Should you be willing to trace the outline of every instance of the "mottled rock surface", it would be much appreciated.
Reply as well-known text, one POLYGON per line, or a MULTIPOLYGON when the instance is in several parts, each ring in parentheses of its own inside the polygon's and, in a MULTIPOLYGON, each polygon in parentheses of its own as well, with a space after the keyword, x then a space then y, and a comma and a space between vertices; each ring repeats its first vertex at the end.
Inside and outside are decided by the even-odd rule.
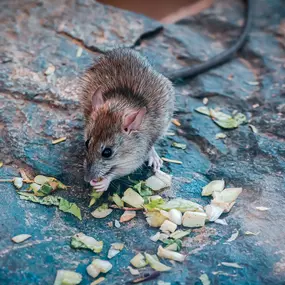
MULTIPOLYGON (((90 252, 73 250, 69 245, 70 236, 79 231, 105 241, 104 251, 99 257, 104 258, 111 242, 125 242, 126 249, 111 261, 114 267, 107 275, 105 284, 123 284, 132 277, 126 268, 134 254, 139 251, 156 252, 157 245, 149 240, 149 236, 157 231, 148 227, 142 214, 132 221, 118 229, 108 227, 106 223, 119 218, 121 212, 115 211, 104 220, 96 220, 90 215, 88 189, 82 180, 83 130, 83 119, 80 111, 76 80, 93 59, 106 50, 119 46, 131 47, 146 55, 156 68, 161 72, 204 61, 223 50, 238 36, 243 19, 242 1, 215 0, 215 5, 197 16, 185 19, 174 25, 162 25, 143 16, 102 5, 90 0, 66 1, 21 0, 15 1, 2 0, 0 6, 0 78, 1 116, 0 159, 5 164, 0 170, 0 178, 18 177, 18 167, 23 167, 33 174, 44 174, 54 176, 71 186, 70 190, 58 193, 69 200, 77 203, 83 211, 83 221, 52 208, 20 200, 12 184, 0 184, 0 284, 52 284, 58 269, 75 270, 83 274, 83 284, 91 284, 91 278, 86 275, 86 267, 96 255, 90 252), (21 244, 15 245, 9 240, 12 236, 24 233, 32 234, 32 238, 21 244), (67 141, 52 146, 52 139, 67 135, 67 141), (44 74, 49 65, 55 66, 55 72, 49 76, 44 74), (81 57, 76 56, 79 48, 84 49, 81 57)), ((172 140, 167 138, 158 145, 158 151, 163 156, 184 161, 183 165, 165 164, 164 170, 174 175, 173 191, 165 193, 170 197, 187 197, 205 205, 210 200, 200 197, 201 187, 212 179, 224 178, 229 186, 243 187, 244 191, 226 218, 229 225, 208 224, 205 228, 195 230, 185 239, 183 251, 189 254, 185 263, 175 265, 170 273, 163 273, 159 279, 178 284, 200 284, 199 277, 202 273, 207 273, 213 284, 285 284, 285 229, 284 225, 285 181, 285 122, 284 118, 285 80, 285 19, 284 1, 270 1, 260 0, 256 6, 254 26, 247 45, 231 62, 189 81, 180 82, 176 87, 177 99, 176 117, 182 124, 180 128, 170 127, 177 135, 171 139, 187 144, 187 151, 170 148, 172 140), (230 132, 222 130, 207 117, 195 112, 195 108, 202 105, 203 97, 209 98, 209 106, 218 106, 229 113, 235 110, 243 112, 258 131, 256 135, 246 124, 230 132), (218 266, 221 261, 240 263, 243 269, 218 266), (239 237, 230 244, 224 244, 235 229, 241 230, 239 237), (216 140, 214 136, 222 131, 227 134, 226 140, 216 140), (264 206, 271 209, 266 212, 256 211, 255 206, 264 206), (259 236, 245 236, 244 231, 260 232, 259 236), (223 271, 231 276, 213 275, 217 271, 223 271)), ((128 179, 117 183, 124 189, 128 179)), ((145 179, 149 173, 146 167, 141 176, 145 179)), ((156 280, 146 284, 156 284, 156 280)))

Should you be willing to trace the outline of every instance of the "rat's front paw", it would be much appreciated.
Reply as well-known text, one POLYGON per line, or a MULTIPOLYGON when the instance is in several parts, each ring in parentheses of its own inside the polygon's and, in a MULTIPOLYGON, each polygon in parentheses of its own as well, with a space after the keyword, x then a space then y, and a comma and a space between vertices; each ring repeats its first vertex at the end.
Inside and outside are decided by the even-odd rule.
POLYGON ((107 178, 103 178, 101 181, 93 180, 91 180, 90 185, 91 183, 91 187, 92 185, 95 190, 96 188, 96 192, 103 192, 107 190, 111 181, 107 178))
POLYGON ((159 156, 153 146, 151 150, 149 153, 149 161, 148 166, 152 166, 154 170, 155 171, 159 170, 162 166, 163 162, 161 158, 159 156))

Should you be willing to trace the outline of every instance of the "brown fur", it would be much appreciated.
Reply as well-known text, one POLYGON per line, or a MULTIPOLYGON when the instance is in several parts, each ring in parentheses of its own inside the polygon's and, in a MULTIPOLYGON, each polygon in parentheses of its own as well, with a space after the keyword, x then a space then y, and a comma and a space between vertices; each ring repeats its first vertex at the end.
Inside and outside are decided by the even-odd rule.
POLYGON ((173 113, 174 103, 174 91, 171 82, 166 78, 152 69, 148 62, 136 52, 128 49, 116 49, 102 56, 86 73, 82 79, 82 104, 84 115, 86 120, 85 139, 90 139, 89 148, 87 152, 85 164, 86 170, 86 180, 90 180, 111 173, 114 178, 125 175, 130 173, 143 164, 146 159, 151 148, 154 144, 166 131, 173 113), (143 107, 147 107, 147 111, 139 130, 128 135, 122 131, 123 116, 129 110, 137 110, 143 107), (92 106, 92 96, 99 86, 102 90, 105 104, 94 113, 92 106), (106 160, 102 158, 101 151, 104 146, 110 146, 114 151, 114 158, 106 160))

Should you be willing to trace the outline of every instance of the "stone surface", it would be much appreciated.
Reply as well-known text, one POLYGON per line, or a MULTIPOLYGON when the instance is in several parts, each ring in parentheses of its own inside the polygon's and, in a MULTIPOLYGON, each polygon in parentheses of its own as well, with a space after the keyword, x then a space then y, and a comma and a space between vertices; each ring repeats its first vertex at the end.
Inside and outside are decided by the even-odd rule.
MULTIPOLYGON (((123 284, 132 277, 127 268, 130 259, 139 251, 155 253, 157 245, 148 238, 157 231, 148 227, 142 215, 118 228, 109 228, 106 223, 120 218, 120 211, 115 211, 104 220, 96 220, 90 215, 88 189, 82 178, 83 136, 83 122, 79 105, 76 79, 100 52, 119 46, 132 47, 146 55, 156 68, 161 72, 204 61, 225 48, 238 36, 243 17, 242 1, 216 0, 214 6, 194 17, 187 18, 174 25, 162 25, 143 16, 105 6, 90 0, 70 1, 4 1, 0 3, 0 78, 1 116, 0 159, 5 164, 0 170, 0 178, 18 177, 18 167, 23 167, 32 174, 44 174, 54 176, 71 186, 70 190, 59 192, 62 196, 77 203, 83 211, 82 223, 71 215, 60 212, 56 209, 19 200, 13 185, 1 183, 0 218, 0 284, 52 284, 58 269, 75 270, 83 274, 83 284, 89 284, 92 280, 86 273, 86 267, 96 255, 91 252, 71 249, 69 245, 70 238, 74 233, 83 232, 105 242, 104 251, 98 256, 105 258, 111 242, 125 242, 126 248, 112 260, 113 268, 106 276, 106 284, 123 284), (12 244, 10 237, 23 233, 31 234, 32 238, 21 244, 12 244), (53 146, 51 140, 66 135, 67 141, 53 146), (54 74, 44 75, 49 65, 55 66, 54 74), (83 49, 82 56, 75 57, 79 48, 83 49)), ((284 226, 285 178, 285 122, 281 107, 284 103, 285 77, 285 29, 283 1, 261 1, 256 6, 254 26, 247 45, 233 61, 189 81, 177 83, 177 110, 175 116, 183 124, 180 128, 170 126, 177 133, 175 137, 165 139, 158 144, 158 152, 163 156, 184 161, 183 165, 165 164, 164 170, 174 175, 173 188, 164 194, 170 197, 186 197, 205 205, 209 200, 200 196, 201 187, 211 180, 224 178, 229 186, 243 187, 244 191, 230 213, 226 216, 229 226, 208 223, 205 228, 193 230, 189 238, 185 238, 183 252, 188 254, 186 263, 174 265, 171 273, 163 273, 158 279, 178 284, 200 284, 199 277, 202 273, 208 274, 212 284, 285 284, 285 230, 284 226), (203 97, 209 98, 209 106, 218 106, 229 112, 236 110, 243 112, 259 131, 255 135, 246 124, 232 131, 223 131, 207 117, 195 112, 195 108, 202 105, 203 97), (220 261, 240 263, 244 269, 236 269, 219 266, 220 261), (170 147, 172 140, 188 144, 186 151, 170 147), (235 229, 241 230, 239 237, 230 244, 224 244, 235 229), (226 140, 215 140, 215 134, 225 132, 227 136, 226 140), (255 206, 263 206, 271 208, 268 212, 256 211, 255 206), (245 236, 244 231, 260 232, 259 236, 245 236), (213 275, 214 271, 222 271, 236 276, 213 275)), ((127 187, 128 179, 114 183, 113 190, 119 185, 123 190, 127 187)), ((147 168, 133 175, 145 178, 151 173, 147 168)), ((156 284, 156 280, 146 284, 156 284)))

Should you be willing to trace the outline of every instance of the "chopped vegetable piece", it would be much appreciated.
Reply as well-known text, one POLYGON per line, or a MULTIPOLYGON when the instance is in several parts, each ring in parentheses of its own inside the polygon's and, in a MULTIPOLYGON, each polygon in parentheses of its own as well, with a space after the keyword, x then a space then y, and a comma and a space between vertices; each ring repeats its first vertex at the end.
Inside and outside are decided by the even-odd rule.
POLYGON ((231 274, 221 271, 216 271, 212 272, 213 275, 217 275, 228 276, 235 277, 238 275, 236 274, 231 274))
POLYGON ((145 259, 144 255, 143 255, 140 253, 139 253, 134 257, 132 258, 130 262, 134 267, 139 268, 145 267, 147 264, 146 260, 145 259))
POLYGON ((101 273, 106 273, 112 269, 112 265, 109 261, 98 259, 94 259, 91 264, 87 266, 87 272, 91 277, 95 278, 101 273))
POLYGON ((225 181, 223 180, 216 180, 212 181, 208 184, 202 188, 202 196, 209 196, 213 194, 213 192, 222 192, 225 186, 225 181))
POLYGON ((258 132, 257 128, 253 125, 249 124, 248 126, 250 127, 253 133, 258 133, 258 132))
POLYGON ((160 210, 160 212, 162 215, 166 217, 166 219, 169 219, 169 212, 168 212, 164 210, 160 210))
POLYGON ((78 207, 75 203, 71 203, 64 199, 64 198, 56 196, 46 196, 42 199, 33 195, 33 194, 19 192, 18 194, 20 195, 20 199, 25 200, 32 201, 32 202, 41 204, 49 206, 51 205, 58 206, 61 211, 70 213, 77 217, 78 219, 82 220, 81 213, 80 209, 78 207))
POLYGON ((178 230, 174 232, 170 235, 170 238, 175 239, 180 239, 190 234, 191 232, 190 228, 189 230, 184 231, 182 230, 178 230))
POLYGON ((220 133, 216 134, 215 138, 218 139, 224 139, 228 136, 227 135, 223 133, 220 133))
POLYGON ((126 222, 132 220, 135 216, 136 218, 136 211, 125 211, 121 217, 120 218, 120 222, 126 222))
POLYGON ((29 189, 31 189, 34 193, 37 197, 38 195, 37 194, 41 187, 42 186, 36 183, 31 183, 29 189))
POLYGON ((197 108, 194 110, 200 113, 205 115, 210 116, 210 112, 209 108, 205 106, 202 106, 197 108))
POLYGON ((224 219, 217 219, 215 222, 215 223, 223 225, 226 225, 227 227, 228 224, 226 220, 224 219))
POLYGON ((260 234, 260 232, 256 232, 256 233, 249 231, 247 231, 243 234, 248 235, 255 235, 255 236, 259 234, 260 234))
POLYGON ((150 237, 151 240, 155 242, 159 240, 160 236, 160 232, 157 232, 156 234, 150 237))
POLYGON ((166 136, 175 136, 175 133, 173 132, 168 132, 167 131, 166 136))
POLYGON ((235 229, 235 231, 231 236, 226 242, 231 242, 235 240, 236 240, 237 236, 238 238, 239 232, 239 231, 235 229))
POLYGON ((193 211, 204 212, 202 206, 196 203, 189 200, 184 199, 180 198, 176 198, 165 203, 157 206, 160 209, 166 210, 167 211, 172 209, 176 209, 182 212, 182 213, 188 211, 193 211))
POLYGON ((103 277, 101 277, 93 281, 90 285, 96 285, 104 281, 106 279, 103 277))
POLYGON ((161 246, 159 246, 158 249, 157 255, 162 258, 165 258, 173 260, 180 262, 183 262, 185 260, 186 256, 181 254, 177 252, 172 251, 164 248, 161 246))
POLYGON ((21 235, 14 236, 12 239, 12 241, 16 243, 20 243, 30 238, 32 236, 28 234, 19 234, 21 235))
POLYGON ((146 259, 150 266, 152 268, 157 271, 167 271, 171 270, 171 267, 165 265, 161 263, 152 256, 150 254, 146 253, 145 254, 146 259))
POLYGON ((113 243, 110 248, 108 252, 108 258, 110 259, 117 255, 124 247, 124 243, 113 243))
POLYGON ((160 205, 165 204, 165 202, 161 197, 157 199, 151 199, 151 200, 148 204, 144 204, 144 208, 149 211, 154 211, 159 209, 160 205))
MULTIPOLYGON (((120 198, 118 194, 115 193, 112 197, 113 201, 119 208, 123 208, 124 207, 124 203, 121 198, 120 198)), ((102 192, 97 192, 100 193, 104 193, 102 192)))
POLYGON ((204 100, 202 101, 204 105, 207 105, 208 101, 208 97, 207 99, 206 97, 202 99, 204 100))
POLYGON ((53 74, 55 70, 55 66, 51 64, 50 64, 44 73, 45 75, 49 75, 53 74))
POLYGON ((66 139, 66 137, 60 137, 62 138, 57 138, 59 139, 52 140, 52 144, 57 144, 65 141, 66 139))
POLYGON ((235 203, 235 201, 231 203, 220 202, 215 199, 211 201, 211 205, 214 205, 224 209, 224 213, 226 213, 230 212, 231 209, 235 203))
POLYGON ((205 223, 207 216, 205 213, 195 212, 188 211, 183 214, 182 222, 183 226, 188 227, 201 227, 205 225, 205 223))
POLYGON ((64 212, 70 213, 75 216, 80 220, 82 220, 81 214, 81 210, 80 209, 75 203, 71 203, 63 198, 60 197, 59 207, 59 211, 60 210, 64 212))
POLYGON ((211 283, 207 274, 202 274, 199 278, 201 281, 203 285, 210 285, 211 283))
POLYGON ((177 243, 172 243, 165 247, 167 250, 175 251, 179 251, 179 249, 177 243))
POLYGON ((177 225, 181 225, 182 223, 182 213, 176 209, 171 209, 169 212, 169 220, 177 225))
POLYGON ((218 203, 221 202, 230 203, 234 202, 241 193, 242 192, 242 188, 227 188, 220 192, 215 192, 213 193, 214 201, 218 203))
POLYGON ((181 123, 176 119, 172 119, 171 122, 175 125, 179 127, 181 126, 181 123))
POLYGON ((224 209, 214 204, 212 204, 205 206, 204 209, 207 215, 209 221, 213 221, 212 222, 217 220, 221 215, 224 211, 224 209))
POLYGON ((187 145, 185 144, 174 142, 173 142, 171 146, 176 148, 185 150, 187 147, 187 145))
POLYGON ((4 164, 1 160, 0 163, 0 169, 4 164))
POLYGON ((136 192, 133 189, 129 188, 124 192, 124 196, 122 198, 123 201, 129 205, 136 208, 142 208, 143 202, 144 204, 144 199, 136 192))
POLYGON ((144 181, 140 181, 140 182, 133 186, 133 187, 142 197, 149 196, 153 194, 152 190, 148 187, 144 181))
POLYGON ((220 264, 227 267, 231 267, 235 268, 242 269, 243 267, 236 263, 225 262, 221 262, 220 264))
POLYGON ((82 47, 78 47, 76 54, 76 57, 81 57, 83 51, 82 47))
POLYGON ((130 266, 127 267, 132 275, 140 275, 140 272, 136 269, 135 269, 130 266))
POLYGON ((89 204, 89 208, 90 207, 96 203, 98 199, 102 196, 104 192, 97 192, 96 189, 93 188, 91 194, 90 193, 91 199, 89 204))
POLYGON ((50 182, 47 182, 41 185, 39 190, 36 192, 34 192, 36 196, 46 196, 50 194, 51 194, 52 190, 53 192, 53 187, 48 183, 50 182))
POLYGON ((83 233, 76 233, 71 239, 71 247, 76 249, 81 248, 85 249, 89 249, 96 253, 100 253, 102 251, 103 247, 103 243, 102 241, 98 241, 92 237, 88 236, 87 236, 83 233))
POLYGON ((166 217, 159 212, 155 211, 157 212, 147 212, 146 215, 147 218, 146 219, 148 223, 151 227, 160 227, 166 219, 166 217))
POLYGON ((116 228, 120 228, 121 226, 120 222, 117 220, 116 221, 115 219, 114 224, 116 228))
POLYGON ((34 182, 40 185, 41 185, 45 183, 49 182, 50 178, 51 177, 47 177, 42 175, 38 175, 34 178, 34 182))
POLYGON ((163 157, 161 159, 166 162, 177 164, 182 164, 182 161, 181 161, 170 159, 163 157))
POLYGON ((241 113, 237 113, 233 118, 235 119, 239 126, 241 124, 247 123, 247 119, 245 115, 241 113))
POLYGON ((178 226, 174 223, 168 220, 165 220, 161 226, 160 229, 162 232, 167 233, 171 232, 171 233, 175 232, 175 231, 177 227, 178 226))
POLYGON ((166 241, 169 237, 169 234, 164 233, 160 233, 159 240, 163 242, 165 242, 165 239, 166 241))
POLYGON ((13 182, 16 188, 19 189, 23 186, 23 178, 21 177, 18 177, 14 178, 13 182))
POLYGON ((104 218, 108 216, 108 215, 112 213, 113 210, 108 208, 108 204, 106 203, 104 203, 95 210, 90 214, 95 218, 104 218))
POLYGON ((262 206, 256 207, 257 210, 262 211, 266 211, 270 210, 270 208, 264 207, 262 206))
POLYGON ((157 191, 167 187, 170 187, 172 178, 171 175, 170 175, 159 170, 157 171, 156 171, 155 175, 154 175, 150 177, 146 180, 145 185, 155 191, 157 191))
POLYGON ((76 272, 67 270, 58 270, 57 273, 56 278, 54 282, 54 285, 74 285, 79 284, 82 280, 82 275, 76 272))
POLYGON ((167 239, 162 242, 167 245, 166 249, 176 251, 180 251, 182 248, 182 241, 179 239, 167 239))

